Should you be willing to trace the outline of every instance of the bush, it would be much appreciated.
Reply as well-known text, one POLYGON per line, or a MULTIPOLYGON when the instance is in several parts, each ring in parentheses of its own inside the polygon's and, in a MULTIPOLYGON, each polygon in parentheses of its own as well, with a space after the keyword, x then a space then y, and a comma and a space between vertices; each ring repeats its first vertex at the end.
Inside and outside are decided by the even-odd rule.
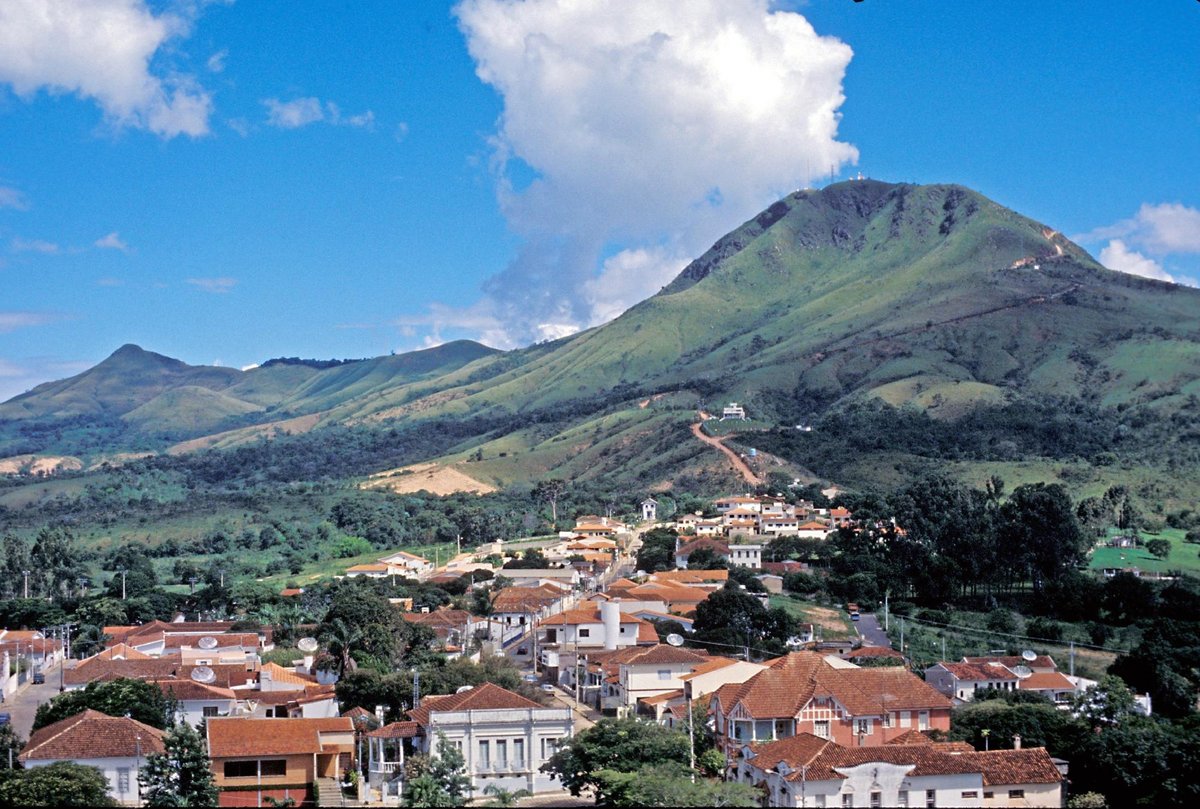
POLYGON ((986 628, 994 632, 1003 633, 1013 633, 1017 628, 1017 622, 1015 617, 1010 610, 1003 608, 997 608, 987 615, 986 628))
POLYGON ((1056 621, 1046 618, 1038 617, 1029 621, 1026 627, 1026 634, 1036 638, 1052 641, 1062 641, 1063 633, 1062 625, 1056 621))

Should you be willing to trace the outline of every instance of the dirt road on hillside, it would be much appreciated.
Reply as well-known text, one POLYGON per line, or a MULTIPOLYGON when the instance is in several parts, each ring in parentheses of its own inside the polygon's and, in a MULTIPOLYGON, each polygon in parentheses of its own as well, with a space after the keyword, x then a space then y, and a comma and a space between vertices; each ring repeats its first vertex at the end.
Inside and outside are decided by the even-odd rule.
POLYGON ((753 486, 761 485, 762 481, 749 467, 738 454, 723 444, 723 439, 711 437, 704 434, 701 428, 702 421, 692 425, 691 430, 694 436, 703 442, 714 447, 726 455, 744 479, 753 486))

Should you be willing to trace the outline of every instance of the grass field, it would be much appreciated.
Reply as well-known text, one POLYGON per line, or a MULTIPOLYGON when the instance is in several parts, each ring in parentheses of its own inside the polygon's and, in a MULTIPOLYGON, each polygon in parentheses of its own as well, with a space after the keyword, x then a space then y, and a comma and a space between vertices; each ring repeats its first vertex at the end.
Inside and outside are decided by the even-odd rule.
POLYGON ((1093 552, 1089 565, 1089 569, 1096 570, 1108 568, 1136 568, 1143 572, 1162 574, 1177 572, 1200 574, 1200 546, 1183 541, 1185 533, 1182 529, 1164 529, 1158 535, 1140 531, 1142 542, 1157 538, 1166 539, 1171 542, 1171 552, 1165 560, 1152 555, 1143 547, 1133 548, 1097 547, 1093 552))
POLYGON ((770 596, 769 603, 770 608, 781 607, 797 619, 805 623, 812 623, 823 640, 831 640, 857 636, 854 626, 844 611, 806 601, 782 593, 770 596))

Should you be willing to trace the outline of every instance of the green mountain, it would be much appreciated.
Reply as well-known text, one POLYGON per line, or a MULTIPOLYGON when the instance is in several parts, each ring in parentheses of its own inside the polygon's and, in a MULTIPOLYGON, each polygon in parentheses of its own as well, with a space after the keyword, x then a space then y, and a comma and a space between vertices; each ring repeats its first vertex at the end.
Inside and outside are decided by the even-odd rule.
POLYGON ((854 181, 791 194, 717 242, 661 291, 607 324, 558 341, 502 354, 465 341, 422 352, 332 365, 274 363, 248 372, 193 367, 128 346, 81 376, 43 386, 0 406, 0 431, 20 419, 99 413, 122 415, 128 428, 144 434, 195 435, 225 427, 221 434, 180 447, 235 446, 268 435, 333 425, 410 427, 455 424, 454 441, 428 453, 444 463, 470 461, 472 475, 499 484, 551 475, 578 476, 618 475, 650 485, 692 474, 729 474, 716 453, 691 440, 686 429, 698 410, 737 400, 765 425, 790 424, 875 399, 950 423, 985 409, 1054 396, 1125 418, 1165 419, 1191 409, 1200 390, 1200 291, 1109 271, 1056 231, 959 186, 854 181))

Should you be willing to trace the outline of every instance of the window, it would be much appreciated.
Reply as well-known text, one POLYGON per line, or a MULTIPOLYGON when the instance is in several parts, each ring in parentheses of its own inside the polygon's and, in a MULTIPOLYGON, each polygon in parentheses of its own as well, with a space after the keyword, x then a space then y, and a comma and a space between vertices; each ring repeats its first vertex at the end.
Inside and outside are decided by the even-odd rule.
POLYGON ((1025 794, 1023 789, 1012 789, 1008 791, 1009 799, 1024 799, 1025 794))
POLYGON ((899 717, 899 725, 904 728, 911 727, 911 711, 901 711, 899 717))
POLYGON ((117 792, 122 794, 130 792, 130 768, 117 768, 117 792))
POLYGON ((816 736, 827 739, 831 738, 831 724, 829 720, 818 720, 813 722, 813 732, 816 736))
POLYGON ((202 717, 214 717, 218 716, 218 706, 202 706, 202 717))
POLYGON ((514 739, 512 743, 512 760, 514 765, 520 767, 524 767, 525 763, 525 739, 514 739))
POLYGON ((908 790, 899 790, 897 798, 897 806, 905 808, 908 807, 908 790))
POLYGON ((819 809, 825 809, 826 805, 826 796, 823 794, 819 794, 815 796, 815 806, 819 809))
POLYGON ((579 628, 578 633, 579 637, 584 638, 590 637, 591 630, 586 628, 579 628))
POLYGON ((559 740, 556 738, 541 738, 541 758, 544 760, 548 759, 553 756, 557 748, 559 740))
POLYGON ((668 669, 663 670, 658 670, 657 673, 658 680, 662 681, 672 679, 672 672, 668 669))
POLYGON ((960 796, 964 799, 978 799, 978 791, 971 790, 973 791, 963 791, 960 796))
POLYGON ((880 809, 882 806, 882 799, 881 792, 875 791, 870 793, 870 806, 873 809, 880 809))
POLYGON ((918 724, 918 730, 929 730, 929 720, 930 716, 929 711, 922 711, 919 713, 918 724))
POLYGON ((486 740, 481 740, 479 743, 479 749, 478 764, 481 769, 487 769, 490 765, 490 742, 486 740))
POLYGON ((925 804, 927 809, 931 809, 932 807, 936 807, 936 791, 931 789, 925 791, 925 804))
POLYGON ((285 759, 274 759, 272 760, 260 760, 261 776, 285 776, 287 769, 285 759))
POLYGON ((847 809, 853 806, 853 795, 848 793, 842 795, 842 808, 847 809))
POLYGON ((882 719, 882 726, 885 728, 891 728, 893 725, 893 715, 889 712, 884 712, 882 719))
POLYGON ((504 770, 507 766, 508 753, 507 755, 507 740, 496 740, 496 759, 497 767, 504 770))
POLYGON ((873 720, 869 719, 857 719, 856 731, 857 735, 871 735, 873 732, 873 720))
POLYGON ((253 760, 247 761, 228 761, 224 762, 224 778, 233 778, 256 777, 258 774, 257 761, 253 760))
POLYGON ((994 792, 990 791, 985 791, 983 794, 984 799, 989 799, 987 800, 993 799, 994 795, 994 792))

